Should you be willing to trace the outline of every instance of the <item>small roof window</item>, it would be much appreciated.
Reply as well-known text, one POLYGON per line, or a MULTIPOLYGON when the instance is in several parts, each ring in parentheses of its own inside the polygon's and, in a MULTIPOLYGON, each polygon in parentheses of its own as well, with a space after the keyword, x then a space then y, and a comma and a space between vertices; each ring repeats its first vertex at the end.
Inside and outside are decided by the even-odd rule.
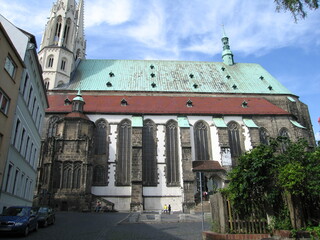
POLYGON ((259 79, 262 80, 265 78, 262 76, 260 76, 259 79))
POLYGON ((110 77, 114 77, 116 75, 111 71, 109 74, 110 77))
POLYGON ((153 82, 151 85, 154 89, 156 87, 156 83, 153 82))
POLYGON ((197 83, 194 83, 193 86, 196 90, 199 86, 197 83))
POLYGON ((268 88, 270 91, 274 89, 273 88, 270 84, 268 87, 268 88))
POLYGON ((72 102, 68 99, 70 98, 66 98, 64 101, 65 106, 66 105, 70 105, 72 102))
POLYGON ((106 83, 107 87, 112 87, 112 83, 110 82, 108 82, 106 83))
POLYGON ((188 108, 189 107, 193 107, 193 102, 189 99, 186 104, 188 108))
POLYGON ((154 75, 156 74, 152 73, 149 75, 153 78, 156 76, 154 75))
POLYGON ((238 88, 236 84, 235 84, 231 87, 235 90, 238 88))
POLYGON ((224 71, 225 71, 225 67, 221 67, 221 70, 224 71))
POLYGON ((244 100, 241 105, 243 108, 247 108, 248 106, 248 102, 245 100, 244 100))
POLYGON ((153 69, 154 69, 154 65, 150 65, 150 68, 153 69))
POLYGON ((127 100, 124 98, 121 100, 121 106, 127 106, 128 104, 127 100))
POLYGON ((226 78, 229 79, 232 77, 229 75, 227 75, 226 78))
POLYGON ((192 74, 190 74, 189 77, 192 78, 195 76, 192 74))

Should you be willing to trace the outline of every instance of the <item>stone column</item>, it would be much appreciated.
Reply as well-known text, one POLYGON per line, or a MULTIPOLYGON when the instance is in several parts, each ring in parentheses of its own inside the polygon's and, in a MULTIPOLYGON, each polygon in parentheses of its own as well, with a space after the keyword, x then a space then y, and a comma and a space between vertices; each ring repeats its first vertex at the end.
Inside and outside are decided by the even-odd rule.
POLYGON ((181 126, 180 130, 180 134, 182 153, 182 159, 183 189, 184 193, 183 206, 183 212, 185 212, 189 213, 191 209, 195 207, 194 195, 195 183, 195 175, 192 170, 192 158, 191 145, 190 132, 190 128, 182 128, 181 126))
POLYGON ((131 193, 131 197, 130 210, 134 212, 139 212, 143 211, 143 196, 142 175, 142 127, 133 127, 132 130, 132 158, 131 179, 131 186, 132 188, 131 193))

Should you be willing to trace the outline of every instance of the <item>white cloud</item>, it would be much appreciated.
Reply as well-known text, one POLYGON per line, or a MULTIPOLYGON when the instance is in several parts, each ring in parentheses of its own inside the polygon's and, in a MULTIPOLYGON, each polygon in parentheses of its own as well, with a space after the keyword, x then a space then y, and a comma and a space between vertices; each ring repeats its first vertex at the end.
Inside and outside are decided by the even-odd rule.
POLYGON ((103 23, 106 23, 110 25, 116 25, 124 23, 130 20, 132 3, 131 0, 107 0, 109 1, 101 0, 89 1, 85 6, 85 24, 88 28, 97 26, 103 23))

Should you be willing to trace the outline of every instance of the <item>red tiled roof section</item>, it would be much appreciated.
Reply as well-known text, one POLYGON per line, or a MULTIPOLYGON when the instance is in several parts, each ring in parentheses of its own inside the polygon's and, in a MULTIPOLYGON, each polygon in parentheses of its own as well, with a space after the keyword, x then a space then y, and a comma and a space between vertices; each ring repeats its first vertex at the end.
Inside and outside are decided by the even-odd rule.
POLYGON ((217 161, 207 160, 203 160, 205 161, 193 161, 192 163, 193 171, 206 171, 219 170, 224 170, 221 166, 219 162, 217 161))
MULTIPOLYGON (((186 114, 191 115, 198 114, 247 115, 288 115, 289 113, 266 100, 262 98, 250 98, 228 97, 194 97, 156 96, 104 96, 100 95, 96 96, 88 95, 82 95, 85 102, 84 109, 85 113, 97 113, 144 114, 186 114), (124 98, 126 100, 128 105, 122 107, 121 102, 124 98), (193 107, 188 107, 187 103, 190 98, 193 107), (247 101, 247 107, 242 107, 243 101, 247 101)), ((75 95, 60 95, 48 95, 49 107, 46 112, 71 112, 71 105, 65 105, 64 101, 66 98, 73 99, 75 95)))

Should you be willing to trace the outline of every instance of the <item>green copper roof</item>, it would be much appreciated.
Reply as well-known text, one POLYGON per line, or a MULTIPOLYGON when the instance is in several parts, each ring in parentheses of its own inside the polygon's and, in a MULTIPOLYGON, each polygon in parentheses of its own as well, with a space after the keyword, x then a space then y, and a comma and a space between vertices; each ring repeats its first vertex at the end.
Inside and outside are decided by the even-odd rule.
POLYGON ((247 93, 270 94, 290 94, 292 93, 258 64, 237 63, 231 66, 226 65, 221 62, 197 62, 175 61, 151 60, 82 60, 73 75, 69 84, 58 89, 64 89, 75 90, 79 89, 81 83, 81 90, 102 91, 117 91, 178 92, 209 93, 247 93))
POLYGON ((217 127, 222 128, 227 127, 227 126, 222 118, 213 118, 214 125, 217 127))
POLYGON ((244 124, 248 127, 251 128, 259 128, 254 122, 252 119, 243 119, 244 124))

